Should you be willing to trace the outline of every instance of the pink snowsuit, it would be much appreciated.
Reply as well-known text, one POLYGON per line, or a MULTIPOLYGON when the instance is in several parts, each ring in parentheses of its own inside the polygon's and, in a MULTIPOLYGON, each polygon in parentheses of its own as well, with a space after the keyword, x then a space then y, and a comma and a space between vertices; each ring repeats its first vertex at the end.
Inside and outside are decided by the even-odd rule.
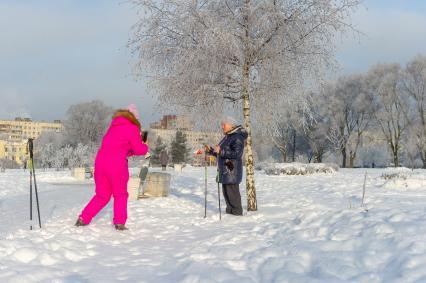
POLYGON ((89 224, 96 215, 109 201, 112 195, 114 198, 114 215, 113 224, 125 224, 127 219, 127 204, 128 198, 127 185, 129 177, 128 164, 127 157, 134 155, 145 155, 148 151, 148 146, 142 142, 140 134, 139 128, 127 118, 122 116, 118 116, 112 120, 110 127, 104 137, 100 148, 96 156, 94 177, 96 186, 96 194, 87 205, 81 213, 80 218, 85 224, 89 224))

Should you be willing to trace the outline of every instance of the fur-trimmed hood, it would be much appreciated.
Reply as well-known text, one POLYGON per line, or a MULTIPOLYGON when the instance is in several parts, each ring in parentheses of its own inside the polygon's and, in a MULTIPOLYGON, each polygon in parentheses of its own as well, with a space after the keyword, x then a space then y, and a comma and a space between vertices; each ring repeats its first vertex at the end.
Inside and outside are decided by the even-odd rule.
POLYGON ((247 130, 240 125, 238 126, 235 127, 235 128, 225 134, 227 135, 240 134, 243 138, 244 140, 247 139, 248 135, 247 130))
POLYGON ((125 118, 135 125, 139 128, 139 130, 141 129, 141 125, 137 118, 135 117, 133 113, 132 114, 129 110, 123 109, 119 109, 114 113, 112 118, 114 119, 119 117, 123 117, 125 118))

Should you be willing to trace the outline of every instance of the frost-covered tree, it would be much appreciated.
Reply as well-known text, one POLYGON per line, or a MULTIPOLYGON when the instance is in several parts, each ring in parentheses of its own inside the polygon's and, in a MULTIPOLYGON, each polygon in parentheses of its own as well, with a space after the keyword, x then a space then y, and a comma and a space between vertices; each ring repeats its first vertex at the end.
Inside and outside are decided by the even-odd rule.
POLYGON ((93 164, 98 146, 93 144, 85 144, 81 143, 73 144, 76 140, 74 139, 65 138, 69 135, 69 132, 63 133, 45 132, 34 142, 35 152, 35 160, 40 167, 49 168, 53 167, 58 169, 67 167, 69 168, 89 166, 93 164))
POLYGON ((325 71, 333 62, 332 58, 335 50, 336 34, 351 28, 347 21, 348 15, 361 2, 357 0, 316 1, 310 0, 289 1, 285 0, 271 0, 267 1, 251 0, 232 1, 226 0, 131 0, 145 11, 135 27, 135 34, 130 44, 137 55, 139 71, 148 69, 153 86, 163 104, 175 106, 189 112, 215 115, 232 103, 242 112, 248 136, 246 144, 246 186, 249 211, 257 210, 253 159, 251 118, 257 107, 278 98, 288 94, 289 85, 297 81, 313 81, 323 76, 325 71))
POLYGON ((35 160, 39 165, 40 167, 47 168, 52 168, 54 163, 53 160, 56 155, 58 150, 59 150, 59 147, 53 143, 47 143, 38 148, 36 153, 35 160))
POLYGON ((307 126, 307 117, 312 115, 312 113, 307 113, 305 108, 306 106, 304 101, 300 106, 298 103, 286 101, 288 102, 282 104, 276 111, 268 111, 271 115, 270 123, 265 127, 274 144, 279 150, 281 154, 283 163, 289 160, 295 163, 296 156, 296 152, 300 151, 304 146, 305 139, 304 132, 307 126))
POLYGON ((79 143, 90 146, 94 145, 99 146, 103 136, 109 124, 113 110, 111 107, 107 106, 101 101, 96 100, 91 102, 79 103, 70 107, 67 112, 67 117, 64 122, 65 130, 65 143, 73 146, 74 148, 79 143))
POLYGON ((331 143, 340 151, 342 158, 342 167, 353 167, 357 152, 361 143, 363 134, 367 129, 370 123, 374 110, 371 96, 369 96, 364 76, 358 75, 352 75, 339 78, 336 82, 327 86, 322 94, 326 115, 330 120, 330 129, 328 136, 331 143))
POLYGON ((321 98, 319 94, 314 93, 310 93, 307 97, 307 106, 309 109, 303 112, 303 116, 304 125, 302 128, 302 132, 305 139, 309 145, 308 159, 309 163, 313 158, 313 161, 318 163, 322 162, 324 154, 330 149, 330 142, 328 136, 331 127, 330 120, 327 116, 327 111, 326 102, 321 98))
POLYGON ((422 158, 421 153, 421 151, 419 151, 419 144, 421 144, 421 141, 419 141, 419 136, 420 138, 419 131, 420 127, 419 123, 411 123, 403 138, 403 146, 401 149, 402 153, 403 151, 403 156, 405 157, 411 169, 417 167, 416 162, 417 164, 418 157, 422 158))
MULTIPOLYGON (((260 132, 257 132, 254 136, 254 150, 256 154, 257 158, 256 160, 259 161, 271 160, 272 158, 272 152, 274 145, 269 136, 265 135, 260 132)), ((213 144, 215 143, 211 143, 209 144, 213 144)))
POLYGON ((410 97, 414 103, 413 105, 414 109, 415 117, 412 123, 416 125, 411 131, 412 135, 410 136, 414 139, 423 164, 423 168, 426 168, 426 56, 418 56, 410 61, 407 65, 403 73, 401 82, 402 88, 410 97))
POLYGON ((171 144, 171 150, 170 150, 173 163, 183 163, 187 161, 188 159, 188 153, 187 140, 185 135, 181 131, 177 131, 174 139, 171 144))
POLYGON ((94 160, 91 159, 90 146, 79 143, 76 147, 73 148, 72 153, 69 157, 68 162, 68 167, 70 168, 81 167, 85 167, 91 165, 92 165, 94 160))
POLYGON ((386 140, 393 158, 393 163, 396 168, 400 165, 400 159, 401 143, 410 123, 410 110, 408 98, 401 89, 401 68, 399 64, 379 64, 371 69, 368 73, 368 82, 369 94, 373 99, 374 104, 377 105, 377 110, 373 113, 379 128, 386 140))
POLYGON ((53 168, 53 160, 56 155, 58 150, 63 146, 65 141, 63 133, 45 132, 40 135, 40 137, 34 141, 34 159, 37 165, 38 166, 44 168, 53 168))
POLYGON ((94 163, 94 154, 92 148, 86 145, 80 143, 73 147, 68 144, 60 146, 56 144, 52 143, 47 143, 38 148, 37 154, 35 158, 40 167, 47 168, 55 168, 59 169, 64 168, 70 168, 90 166, 94 163))
POLYGON ((52 144, 57 147, 62 147, 65 143, 64 134, 62 133, 52 132, 48 131, 50 132, 42 132, 40 136, 34 141, 34 147, 35 151, 47 144, 52 144))
POLYGON ((275 146, 279 151, 281 155, 282 162, 287 162, 287 160, 291 146, 291 143, 295 134, 295 129, 291 113, 283 109, 278 115, 274 115, 278 121, 272 118, 271 124, 265 129, 268 129, 269 135, 275 146))
POLYGON ((167 149, 167 146, 163 141, 159 135, 150 151, 151 155, 151 163, 154 165, 159 165, 160 163, 160 155, 162 151, 167 149))

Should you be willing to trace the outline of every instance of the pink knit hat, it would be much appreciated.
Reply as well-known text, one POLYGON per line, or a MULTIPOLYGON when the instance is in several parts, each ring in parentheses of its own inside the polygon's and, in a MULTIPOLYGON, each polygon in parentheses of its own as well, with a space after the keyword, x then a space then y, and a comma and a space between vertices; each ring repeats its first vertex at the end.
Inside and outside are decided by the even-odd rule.
POLYGON ((137 106, 134 104, 130 104, 129 106, 128 104, 127 110, 131 112, 136 118, 137 119, 139 120, 140 116, 139 115, 139 111, 138 113, 137 106))

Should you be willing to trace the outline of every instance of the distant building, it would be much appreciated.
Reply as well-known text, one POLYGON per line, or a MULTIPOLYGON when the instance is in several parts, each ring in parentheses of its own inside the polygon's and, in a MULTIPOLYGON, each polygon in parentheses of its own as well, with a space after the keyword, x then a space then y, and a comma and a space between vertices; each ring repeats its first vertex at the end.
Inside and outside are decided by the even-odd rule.
MULTIPOLYGON (((176 135, 176 132, 179 130, 186 136, 188 148, 191 154, 195 151, 202 148, 205 144, 212 145, 216 145, 221 139, 223 135, 221 133, 213 132, 206 132, 194 131, 194 123, 184 116, 170 115, 164 115, 160 121, 150 124, 151 139, 150 142, 153 146, 157 137, 161 138, 164 144, 168 145, 169 148, 176 135)), ((204 156, 195 156, 195 153, 191 159, 193 159, 192 165, 199 165, 203 164, 204 156)), ((209 160, 211 164, 215 162, 214 158, 209 160)))
POLYGON ((20 165, 24 164, 27 159, 27 140, 23 140, 19 141, 0 141, 0 158, 8 159, 14 161, 19 165, 20 165))
POLYGON ((61 122, 62 121, 56 120, 53 123, 49 122, 35 122, 28 118, 19 118, 19 117, 14 120, 0 120, 0 136, 7 135, 9 140, 18 140, 31 138, 36 139, 44 132, 63 132, 63 126, 61 122))
POLYGON ((59 133, 63 131, 63 126, 60 120, 55 120, 53 123, 49 122, 35 122, 28 118, 19 118, 19 117, 14 120, 0 120, 0 158, 12 160, 21 165, 27 160, 27 142, 29 138, 38 139, 43 132, 54 132, 59 133))
POLYGON ((5 158, 6 154, 5 149, 6 151, 6 142, 5 140, 1 140, 0 138, 0 159, 1 159, 5 158))
POLYGON ((164 115, 162 119, 159 121, 150 124, 150 128, 153 129, 160 129, 179 130, 192 130, 194 126, 194 125, 188 118, 184 116, 170 115, 164 115))

